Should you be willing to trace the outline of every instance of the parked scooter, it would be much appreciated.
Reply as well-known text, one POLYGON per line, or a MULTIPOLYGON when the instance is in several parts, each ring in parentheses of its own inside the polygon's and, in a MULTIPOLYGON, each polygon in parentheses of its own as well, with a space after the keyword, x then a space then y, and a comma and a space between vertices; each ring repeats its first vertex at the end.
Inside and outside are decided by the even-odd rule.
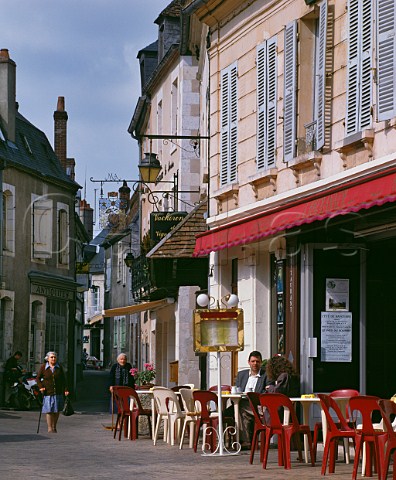
POLYGON ((16 381, 15 381, 11 387, 11 394, 9 400, 11 406, 17 409, 22 410, 30 410, 34 405, 41 406, 42 402, 41 394, 38 387, 36 379, 36 374, 31 372, 27 372, 22 375, 22 369, 19 367, 21 373, 21 377, 16 381))

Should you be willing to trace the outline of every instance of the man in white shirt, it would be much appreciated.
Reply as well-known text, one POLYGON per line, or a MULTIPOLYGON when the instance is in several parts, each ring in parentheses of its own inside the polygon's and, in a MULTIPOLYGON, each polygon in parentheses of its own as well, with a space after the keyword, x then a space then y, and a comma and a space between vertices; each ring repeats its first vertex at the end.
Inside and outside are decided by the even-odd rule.
MULTIPOLYGON (((266 386, 275 383, 268 380, 264 369, 261 368, 262 362, 262 354, 258 351, 253 351, 249 354, 248 363, 250 368, 242 371, 238 372, 236 379, 236 385, 239 391, 246 392, 252 391, 260 393, 264 393, 266 390, 266 386)), ((239 407, 240 411, 241 423, 240 436, 242 448, 246 449, 250 448, 254 429, 254 416, 249 403, 248 399, 243 398, 240 402, 239 407)))

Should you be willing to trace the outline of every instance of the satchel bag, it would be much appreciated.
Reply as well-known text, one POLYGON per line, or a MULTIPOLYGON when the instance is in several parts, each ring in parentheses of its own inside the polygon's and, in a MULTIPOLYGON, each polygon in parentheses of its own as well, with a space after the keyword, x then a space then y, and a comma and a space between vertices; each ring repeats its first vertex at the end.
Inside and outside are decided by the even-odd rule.
POLYGON ((65 400, 64 407, 62 412, 64 416, 70 416, 74 414, 75 413, 71 403, 71 401, 69 398, 69 396, 67 396, 65 400))

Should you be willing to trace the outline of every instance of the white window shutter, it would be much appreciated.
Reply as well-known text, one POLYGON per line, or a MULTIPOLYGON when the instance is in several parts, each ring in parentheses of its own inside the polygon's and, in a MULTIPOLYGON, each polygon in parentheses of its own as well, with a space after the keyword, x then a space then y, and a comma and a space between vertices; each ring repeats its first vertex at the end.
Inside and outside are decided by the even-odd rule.
POLYGON ((237 178, 237 134, 238 112, 237 108, 238 104, 237 79, 237 70, 236 65, 232 65, 230 72, 230 121, 230 149, 229 172, 229 183, 236 182, 237 178))
POLYGON ((371 0, 349 0, 348 7, 349 33, 348 63, 347 84, 347 103, 346 126, 346 134, 350 135, 370 126, 371 122, 372 92, 372 28, 373 20, 371 0))
POLYGON ((52 204, 51 200, 39 199, 33 202, 33 210, 32 214, 33 218, 33 258, 50 258, 52 254, 52 204))
POLYGON ((266 47, 266 43, 265 43, 257 47, 257 56, 256 60, 257 64, 257 153, 256 157, 257 167, 258 170, 265 168, 265 143, 266 121, 266 47))
POLYGON ((237 83, 237 68, 235 63, 229 67, 223 70, 221 76, 221 159, 220 182, 221 186, 237 181, 237 125, 238 121, 237 104, 238 100, 237 83))
POLYGON ((266 168, 274 166, 276 162, 276 144, 277 108, 277 47, 276 38, 273 38, 267 41, 267 81, 266 122, 266 168))
POLYGON ((372 41, 373 35, 373 17, 372 0, 362 0, 360 4, 361 6, 361 19, 362 17, 360 32, 361 30, 361 44, 362 50, 361 73, 360 72, 361 84, 359 89, 360 97, 360 130, 361 130, 370 126, 372 122, 372 59, 373 45, 372 41))
POLYGON ((295 151, 296 129, 296 101, 297 73, 297 22, 295 21, 287 25, 285 31, 284 71, 284 140, 283 144, 284 152, 284 162, 291 161, 294 157, 295 151))
POLYGON ((358 77, 359 71, 358 66, 360 57, 359 52, 359 0, 349 0, 348 7, 349 36, 348 51, 347 80, 347 103, 346 126, 346 134, 348 135, 354 133, 358 130, 358 77))
POLYGON ((320 6, 319 23, 318 46, 316 77, 316 85, 315 94, 316 92, 315 105, 316 133, 316 149, 322 148, 325 142, 325 99, 326 77, 326 47, 327 25, 327 0, 324 0, 320 6))
POLYGON ((396 52, 395 43, 395 23, 396 19, 395 10, 395 0, 377 0, 377 41, 378 45, 377 50, 378 54, 377 73, 378 82, 377 89, 377 96, 378 120, 381 121, 390 119, 396 116, 395 81, 395 75, 396 61, 395 56, 396 52))
POLYGON ((227 69, 222 72, 221 83, 221 162, 220 181, 221 185, 227 184, 228 180, 228 169, 229 147, 229 101, 230 103, 229 95, 230 87, 229 70, 227 69))

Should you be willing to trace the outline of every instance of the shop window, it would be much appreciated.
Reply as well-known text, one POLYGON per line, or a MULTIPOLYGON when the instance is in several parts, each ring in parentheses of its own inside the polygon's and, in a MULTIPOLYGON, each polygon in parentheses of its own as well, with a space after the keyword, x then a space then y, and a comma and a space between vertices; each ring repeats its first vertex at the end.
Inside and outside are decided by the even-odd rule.
POLYGON ((46 321, 45 340, 45 352, 54 351, 58 353, 58 357, 61 362, 66 362, 67 358, 67 306, 66 302, 63 302, 47 299, 46 321))
POLYGON ((237 86, 238 88, 237 65, 233 64, 221 71, 221 163, 220 180, 221 186, 223 186, 237 181, 237 128, 238 118, 237 113, 238 93, 237 86))

